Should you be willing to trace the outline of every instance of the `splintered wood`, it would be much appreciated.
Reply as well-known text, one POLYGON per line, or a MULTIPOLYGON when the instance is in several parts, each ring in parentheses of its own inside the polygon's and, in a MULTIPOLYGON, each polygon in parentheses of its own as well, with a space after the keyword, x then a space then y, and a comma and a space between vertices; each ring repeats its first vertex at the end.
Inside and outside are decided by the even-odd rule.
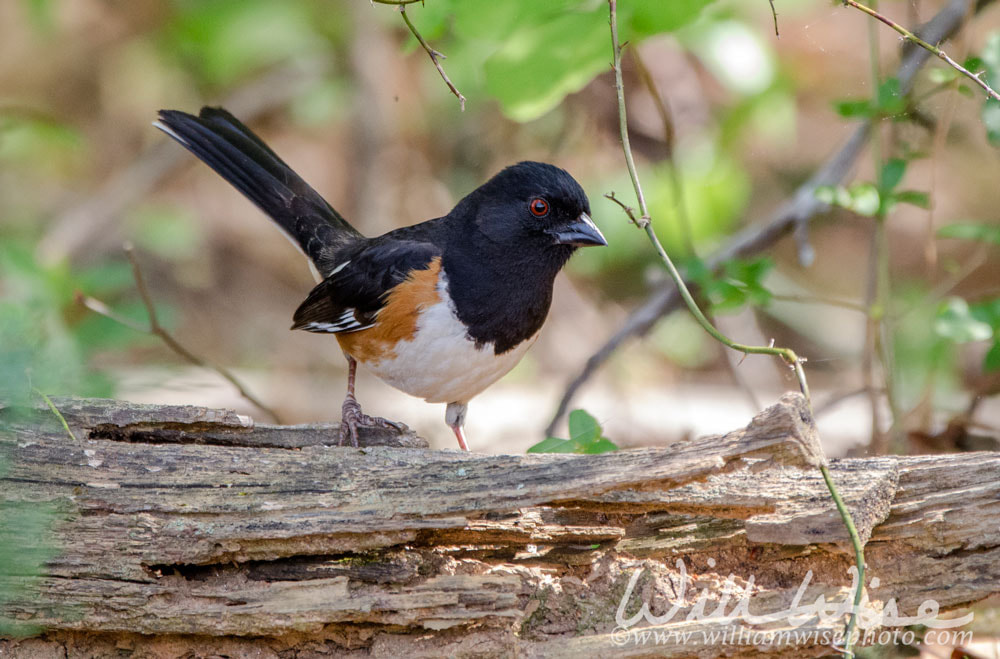
MULTIPOLYGON (((48 410, 0 410, 0 521, 32 513, 37 523, 0 527, 0 556, 16 547, 50 557, 38 570, 0 568, 0 637, 0 656, 99 656, 130 650, 137 656, 511 656, 752 656, 824 655, 843 628, 853 565, 846 533, 816 467, 823 459, 813 422, 800 396, 788 395, 740 430, 662 448, 626 450, 600 455, 472 455, 458 451, 432 451, 412 432, 362 431, 362 448, 336 447, 336 426, 261 426, 231 412, 191 407, 143 406, 118 401, 55 399, 79 441, 73 442, 48 410)), ((882 624, 901 625, 931 599, 942 613, 1000 593, 1000 454, 971 454, 833 461, 831 471, 867 545, 866 611, 885 613, 882 624)))

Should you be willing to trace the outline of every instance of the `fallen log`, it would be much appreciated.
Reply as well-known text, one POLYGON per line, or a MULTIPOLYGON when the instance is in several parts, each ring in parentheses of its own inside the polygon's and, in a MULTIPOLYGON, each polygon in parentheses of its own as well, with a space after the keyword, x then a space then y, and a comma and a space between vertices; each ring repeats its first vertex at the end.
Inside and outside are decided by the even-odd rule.
MULTIPOLYGON (((409 431, 373 430, 361 436, 362 447, 336 447, 336 426, 264 426, 231 412, 193 407, 135 405, 121 401, 54 399, 77 440, 70 439, 53 413, 0 408, 0 520, 33 514, 36 523, 0 527, 0 549, 47 557, 37 570, 0 564, 0 656, 100 656, 131 651, 141 656, 511 656, 754 656, 805 656, 829 653, 843 627, 850 598, 852 557, 844 528, 815 466, 821 454, 813 421, 801 397, 788 395, 741 430, 661 448, 624 450, 600 455, 483 455, 431 450, 409 431)), ((860 642, 880 642, 872 633, 890 627, 946 625, 927 606, 953 611, 1000 592, 1000 453, 839 460, 830 464, 833 476, 867 544, 868 573, 860 642)))

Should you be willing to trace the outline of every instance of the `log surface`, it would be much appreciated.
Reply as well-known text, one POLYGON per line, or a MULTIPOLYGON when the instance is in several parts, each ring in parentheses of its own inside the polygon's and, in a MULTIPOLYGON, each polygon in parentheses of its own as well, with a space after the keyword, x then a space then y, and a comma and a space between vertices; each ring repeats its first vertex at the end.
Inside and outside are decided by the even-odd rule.
MULTIPOLYGON (((727 630, 781 630, 783 623, 756 624, 690 613, 715 610, 726 599, 726 578, 749 595, 753 614, 787 609, 809 574, 802 602, 845 600, 852 560, 846 534, 816 467, 821 457, 814 425, 801 397, 788 395, 741 430, 661 448, 626 450, 600 455, 483 455, 431 450, 409 431, 362 434, 362 448, 336 447, 336 426, 255 426, 250 419, 227 411, 94 400, 54 400, 78 439, 70 440, 53 414, 0 409, 0 506, 53 511, 43 533, 15 526, 0 530, 0 545, 52 554, 40 575, 0 569, 0 621, 30 638, 0 638, 0 651, 43 657, 133 650, 140 656, 247 654, 288 657, 355 654, 359 656, 588 656, 601 653, 641 656, 800 655, 828 652, 821 641, 764 645, 749 639, 721 645, 712 635, 727 630), (631 578, 638 573, 624 615, 631 618, 645 602, 653 613, 678 608, 674 618, 642 629, 693 634, 658 643, 621 642, 615 617, 631 578)), ((873 609, 892 601, 910 616, 929 598, 944 610, 959 609, 1000 591, 1000 453, 954 455, 840 460, 830 465, 835 480, 865 540, 869 575, 879 578, 865 593, 873 609)), ((812 617, 797 632, 841 630, 843 618, 812 617)))

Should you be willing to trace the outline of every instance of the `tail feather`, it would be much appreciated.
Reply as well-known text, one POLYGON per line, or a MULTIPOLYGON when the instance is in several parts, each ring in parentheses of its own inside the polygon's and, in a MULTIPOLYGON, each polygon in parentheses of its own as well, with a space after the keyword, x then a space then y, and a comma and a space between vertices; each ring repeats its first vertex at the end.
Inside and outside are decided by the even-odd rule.
POLYGON ((294 243, 315 263, 319 270, 325 274, 328 248, 361 236, 351 225, 248 128, 224 109, 204 107, 198 117, 179 111, 161 109, 158 120, 154 124, 208 165, 275 221, 294 243))

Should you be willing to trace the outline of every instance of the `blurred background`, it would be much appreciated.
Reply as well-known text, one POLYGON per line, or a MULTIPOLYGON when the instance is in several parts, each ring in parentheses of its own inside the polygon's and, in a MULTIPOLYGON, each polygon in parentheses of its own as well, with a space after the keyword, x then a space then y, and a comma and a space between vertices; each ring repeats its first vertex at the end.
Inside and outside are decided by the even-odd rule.
MULTIPOLYGON (((504 166, 529 158, 565 167, 585 186, 609 247, 581 251, 558 281, 552 313, 540 340, 514 372, 471 403, 467 431, 474 451, 521 452, 540 440, 567 386, 588 360, 668 281, 646 238, 604 194, 635 204, 619 141, 605 2, 593 0, 428 1, 406 12, 433 47, 449 56, 441 63, 467 101, 463 112, 393 7, 357 0, 5 0, 0 3, 0 380, 0 395, 17 398, 36 388, 47 393, 230 407, 264 422, 273 420, 213 370, 190 364, 142 329, 149 319, 122 244, 131 242, 163 325, 190 351, 231 371, 284 422, 337 421, 347 378, 344 360, 331 336, 287 331, 292 314, 314 283, 304 260, 260 212, 217 176, 150 125, 161 107, 194 112, 204 104, 222 104, 248 124, 361 231, 370 235, 444 214, 463 196, 504 166)), ((700 298, 724 331, 743 343, 789 346, 805 357, 822 435, 831 454, 893 451, 922 452, 995 446, 1000 419, 997 401, 1000 315, 999 107, 933 57, 909 84, 899 84, 900 39, 861 13, 825 0, 775 0, 780 38, 765 0, 637 0, 620 8, 632 142, 657 232, 676 261, 700 284, 700 298), (837 184, 805 195, 827 202, 798 230, 712 272, 707 260, 746 232, 761 232, 858 130, 870 121, 874 136, 840 167, 837 184)), ((611 353, 568 404, 589 411, 618 446, 667 444, 692 434, 732 431, 797 383, 790 370, 774 359, 723 352, 684 311, 674 311, 611 353)), ((362 374, 357 394, 367 412, 406 422, 438 447, 456 448, 441 405, 427 405, 362 374)), ((989 1, 974 3, 946 50, 1000 82, 1000 10, 989 1)), ((879 8, 905 25, 919 25, 956 7, 955 0, 882 1, 879 8)))

